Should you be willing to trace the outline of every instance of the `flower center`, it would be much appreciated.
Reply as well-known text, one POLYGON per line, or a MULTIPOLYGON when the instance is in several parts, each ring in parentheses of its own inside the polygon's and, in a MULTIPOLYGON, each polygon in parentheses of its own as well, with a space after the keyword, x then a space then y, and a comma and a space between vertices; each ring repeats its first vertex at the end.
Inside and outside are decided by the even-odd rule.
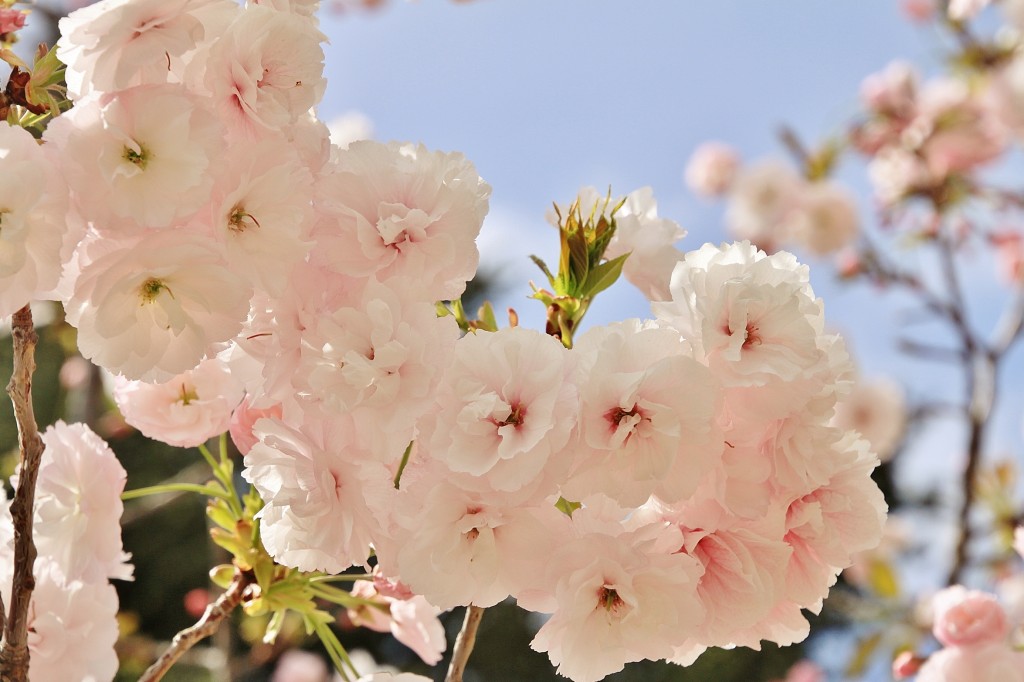
POLYGON ((744 341, 742 345, 742 349, 749 349, 754 346, 762 344, 762 340, 759 334, 759 328, 753 321, 748 321, 744 331, 744 341))
POLYGON ((628 606, 613 587, 605 585, 597 591, 598 601, 598 606, 603 607, 611 616, 620 617, 628 610, 628 606))
POLYGON ((139 289, 139 295, 143 303, 152 303, 161 293, 165 288, 170 294, 170 290, 162 280, 156 278, 150 277, 143 282, 139 289))
POLYGON ((520 403, 512 405, 509 415, 502 421, 497 423, 499 427, 509 425, 518 426, 523 423, 525 415, 525 410, 520 403))
POLYGON ((181 383, 181 390, 179 400, 183 405, 188 405, 193 401, 198 399, 198 396, 194 388, 188 388, 185 383, 181 383))
POLYGON ((229 211, 228 225, 228 229, 235 233, 241 233, 254 226, 258 228, 260 227, 258 220, 242 206, 238 204, 229 211))
POLYGON ((124 146, 123 151, 122 158, 137 167, 141 170, 145 170, 149 160, 149 154, 147 149, 136 142, 137 149, 132 147, 124 146))

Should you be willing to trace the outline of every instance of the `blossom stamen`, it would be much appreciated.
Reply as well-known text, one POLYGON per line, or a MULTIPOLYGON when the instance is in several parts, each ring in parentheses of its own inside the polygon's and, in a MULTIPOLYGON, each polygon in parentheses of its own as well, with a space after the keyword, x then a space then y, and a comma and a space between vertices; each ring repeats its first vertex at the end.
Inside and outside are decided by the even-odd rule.
POLYGON ((162 280, 156 278, 150 277, 142 283, 138 292, 143 303, 152 303, 165 289, 170 294, 170 290, 162 280))

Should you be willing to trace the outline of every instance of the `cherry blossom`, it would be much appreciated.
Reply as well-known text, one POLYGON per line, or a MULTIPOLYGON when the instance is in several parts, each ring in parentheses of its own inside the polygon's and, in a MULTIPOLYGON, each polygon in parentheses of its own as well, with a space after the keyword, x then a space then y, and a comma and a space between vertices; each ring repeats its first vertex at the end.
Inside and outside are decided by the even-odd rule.
POLYGON ((125 471, 108 445, 84 424, 69 424, 59 421, 42 434, 47 453, 39 472, 35 509, 36 542, 40 555, 48 557, 68 581, 80 580, 90 583, 105 582, 107 578, 131 579, 133 570, 122 547, 120 523, 123 505, 119 496, 124 489, 126 478, 125 471))
POLYGON ((114 398, 126 421, 147 436, 178 447, 195 447, 228 429, 233 410, 242 397, 242 386, 233 378, 225 365, 214 358, 202 361, 197 367, 162 383, 152 384, 115 377, 114 398))
POLYGON ((627 537, 588 535, 568 545, 551 559, 561 575, 555 588, 556 611, 540 630, 531 644, 532 648, 548 654, 560 674, 579 682, 594 682, 622 669, 625 663, 645 659, 657 660, 671 655, 673 641, 679 641, 699 627, 703 619, 703 610, 696 598, 693 587, 702 572, 699 563, 685 555, 648 554, 631 545, 627 537))
POLYGON ((165 381, 184 371, 194 368, 203 358, 211 355, 215 344, 230 340, 241 327, 246 315, 251 289, 227 267, 220 254, 198 235, 171 229, 141 240, 121 242, 94 242, 90 254, 87 246, 81 248, 81 273, 74 279, 73 291, 65 304, 68 321, 78 328, 78 343, 82 354, 107 369, 131 379, 150 381, 165 381))
POLYGON ((66 76, 70 95, 77 101, 94 92, 112 92, 143 84, 158 84, 180 80, 184 66, 183 58, 210 37, 203 20, 203 12, 226 13, 239 10, 230 0, 106 0, 76 10, 59 21, 61 38, 58 42, 58 56, 67 66, 66 76))
POLYGON ((487 211, 490 188, 478 175, 473 165, 460 154, 432 152, 421 146, 360 141, 339 152, 317 186, 317 201, 326 213, 315 230, 319 245, 316 257, 329 267, 358 277, 373 274, 382 282, 396 275, 419 281, 422 299, 432 301, 458 298, 478 266, 479 254, 474 242, 487 211))
POLYGON ((66 187, 52 168, 53 161, 44 148, 39 146, 27 131, 0 121, 0 174, 9 179, 0 186, 0 318, 8 316, 32 300, 51 297, 60 277, 62 264, 71 255, 65 244, 72 245, 75 236, 68 234, 64 217, 67 211, 66 187))
POLYGON ((98 229, 136 232, 143 228, 163 228, 192 216, 210 197, 210 185, 207 174, 221 149, 223 134, 220 124, 200 100, 179 85, 156 85, 137 87, 82 102, 48 126, 45 137, 67 161, 62 167, 78 211, 98 229))
POLYGON ((387 491, 392 487, 390 473, 384 466, 362 458, 354 446, 354 435, 350 425, 340 419, 324 422, 307 420, 301 432, 275 419, 264 418, 257 422, 255 431, 261 439, 246 455, 243 476, 253 484, 267 503, 259 514, 262 539, 268 551, 282 564, 308 571, 320 570, 335 573, 366 561, 375 534, 379 533, 377 514, 384 511, 387 491))
POLYGON ((728 145, 718 142, 706 142, 699 146, 693 153, 686 167, 685 174, 686 184, 696 193, 705 196, 718 196, 725 193, 733 183, 741 161, 736 151, 728 145))
POLYGON ((185 80, 198 90, 209 94, 231 133, 246 139, 257 138, 293 124, 318 102, 325 87, 322 71, 324 55, 319 43, 325 39, 313 23, 300 16, 261 5, 249 5, 230 25, 212 46, 185 80))
POLYGON ((541 473, 550 480, 559 465, 555 457, 568 442, 576 421, 576 389, 569 379, 572 367, 570 353, 553 337, 519 327, 491 333, 470 334, 459 340, 454 351, 456 360, 445 375, 437 391, 438 410, 428 445, 429 451, 453 471, 481 479, 480 488, 514 492, 540 480, 541 473))

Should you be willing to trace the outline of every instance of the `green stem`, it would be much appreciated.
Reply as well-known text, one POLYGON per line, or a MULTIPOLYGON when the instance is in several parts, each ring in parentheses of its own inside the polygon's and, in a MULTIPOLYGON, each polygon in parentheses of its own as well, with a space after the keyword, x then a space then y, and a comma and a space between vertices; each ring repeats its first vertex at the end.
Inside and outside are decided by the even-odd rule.
POLYGON ((121 499, 125 501, 152 495, 176 492, 193 492, 201 495, 228 500, 230 496, 226 492, 211 485, 203 485, 184 483, 169 483, 130 490, 122 493, 121 499))
POLYGON ((223 486, 229 495, 225 498, 237 518, 241 519, 244 514, 233 480, 231 463, 226 453, 225 435, 221 434, 221 459, 218 463, 204 442, 198 446, 200 452, 210 465, 216 478, 223 486))
POLYGON ((399 489, 400 479, 409 461, 414 441, 410 441, 403 454, 400 464, 393 481, 395 489, 399 489))

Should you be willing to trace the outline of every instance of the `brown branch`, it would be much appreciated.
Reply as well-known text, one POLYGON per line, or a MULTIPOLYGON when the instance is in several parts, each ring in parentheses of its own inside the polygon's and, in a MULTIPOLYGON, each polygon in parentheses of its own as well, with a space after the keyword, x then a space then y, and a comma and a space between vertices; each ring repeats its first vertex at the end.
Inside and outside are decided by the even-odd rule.
POLYGON ((19 437, 20 465, 18 484, 11 507, 15 538, 14 573, 11 594, 10 610, 5 623, 3 645, 0 649, 0 679, 4 682, 23 682, 28 679, 29 655, 27 636, 29 604, 35 584, 33 570, 36 554, 32 531, 35 490, 44 446, 38 431, 31 397, 32 377, 35 367, 35 348, 38 340, 29 306, 27 304, 12 316, 12 336, 14 349, 13 370, 7 389, 13 404, 19 437))
POLYGON ((252 572, 242 571, 236 568, 234 579, 225 592, 213 603, 209 605, 201 618, 194 625, 179 632, 175 635, 170 646, 139 678, 139 682, 158 682, 180 657, 200 641, 216 632, 220 625, 243 600, 247 589, 252 584, 253 578, 252 572))
POLYGON ((961 341, 966 379, 966 390, 968 402, 967 414, 969 434, 966 452, 966 461, 961 481, 962 500, 958 516, 958 537, 954 552, 953 562, 946 580, 947 586, 958 583, 969 561, 968 550, 972 535, 970 513, 975 500, 976 476, 983 449, 984 432, 988 424, 996 393, 997 358, 981 339, 976 336, 970 327, 966 314, 966 305, 956 269, 954 245, 947 234, 940 232, 936 241, 950 302, 950 320, 961 341))
POLYGON ((444 682, 462 682, 466 665, 474 647, 477 631, 484 612, 483 608, 471 605, 467 609, 463 626, 455 642, 452 660, 444 682))

